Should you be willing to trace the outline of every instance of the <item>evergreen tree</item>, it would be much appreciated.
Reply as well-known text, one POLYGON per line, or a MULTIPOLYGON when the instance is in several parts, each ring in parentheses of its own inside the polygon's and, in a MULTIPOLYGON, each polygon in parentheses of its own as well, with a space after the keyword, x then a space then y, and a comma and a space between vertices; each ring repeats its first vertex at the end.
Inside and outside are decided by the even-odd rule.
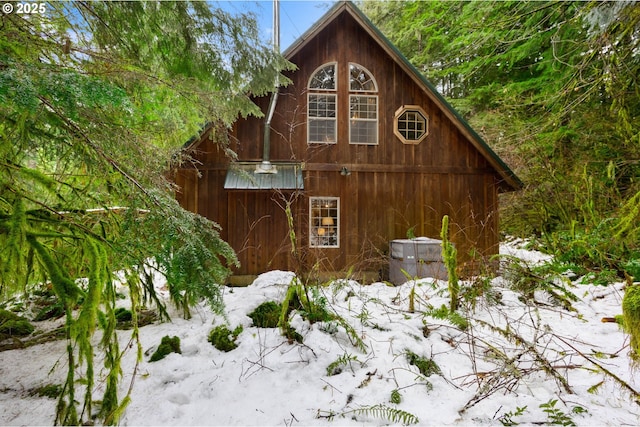
MULTIPOLYGON (((360 6, 402 52, 410 52, 409 60, 431 80, 527 184, 522 192, 505 196, 503 223, 510 234, 554 236, 558 233, 599 233, 610 247, 602 248, 601 254, 613 251, 622 256, 640 256, 638 242, 628 236, 637 235, 638 226, 627 234, 616 234, 620 239, 609 239, 617 225, 639 219, 637 213, 640 185, 640 92, 637 78, 640 73, 640 3, 631 2, 483 1, 479 2, 421 1, 380 2, 364 1, 360 6)), ((552 237, 551 247, 560 250, 557 237, 552 237)), ((598 263, 613 261, 603 254, 598 263)))
POLYGON ((0 15, 0 297, 4 299, 19 292, 28 293, 37 283, 49 283, 65 308, 68 373, 57 407, 56 424, 80 424, 98 418, 108 424, 116 423, 129 398, 118 396, 121 354, 115 330, 116 269, 126 272, 135 326, 136 311, 147 298, 159 303, 151 278, 154 268, 166 275, 172 298, 189 314, 189 306, 205 298, 216 311, 222 309, 220 286, 237 260, 230 246, 220 239, 217 224, 179 208, 166 174, 175 161, 184 161, 179 149, 207 123, 218 123, 217 142, 225 144, 226 128, 238 115, 261 114, 247 96, 271 91, 276 74, 291 65, 260 41, 253 16, 232 16, 203 2, 47 2, 45 12, 31 15, 7 14, 0 15), (92 335, 101 330, 100 350, 105 353, 106 389, 101 399, 91 396, 95 386, 92 335), (82 383, 76 377, 79 367, 84 367, 82 383), (96 400, 102 401, 100 409, 91 408, 96 400))

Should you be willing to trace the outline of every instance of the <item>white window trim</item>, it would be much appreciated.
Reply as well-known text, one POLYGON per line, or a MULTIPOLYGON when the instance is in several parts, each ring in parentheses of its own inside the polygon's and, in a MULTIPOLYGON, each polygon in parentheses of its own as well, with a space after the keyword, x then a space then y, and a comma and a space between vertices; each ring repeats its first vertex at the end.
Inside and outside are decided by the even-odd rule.
POLYGON ((394 115, 394 133, 399 140, 404 144, 411 145, 416 145, 422 142, 429 134, 429 115, 425 112, 423 108, 417 105, 404 105, 397 109, 394 115), (398 128, 398 123, 399 117, 407 111, 411 111, 418 112, 425 118, 425 132, 419 139, 413 140, 409 140, 404 137, 400 132, 398 128))
POLYGON ((307 84, 307 88, 309 91, 326 92, 331 92, 329 93, 336 92, 337 94, 339 82, 338 75, 338 62, 328 62, 317 67, 311 74, 308 80, 307 84), (328 66, 333 64, 334 70, 335 89, 311 88, 311 83, 314 77, 318 71, 328 66))
POLYGON ((308 145, 315 144, 320 144, 335 145, 338 141, 338 129, 337 122, 339 111, 338 86, 339 82, 338 77, 338 62, 331 62, 325 63, 317 67, 311 74, 307 83, 307 124, 306 122, 307 133, 306 137, 308 145), (310 97, 313 95, 333 95, 335 100, 335 117, 331 118, 313 117, 309 116, 310 97), (319 141, 311 140, 311 129, 310 122, 313 120, 324 121, 328 122, 333 121, 333 132, 335 136, 335 140, 331 141, 319 141), (327 67, 328 66, 333 66, 334 70, 334 75, 335 89, 310 88, 312 81, 317 72, 327 67))
POLYGON ((326 92, 321 92, 307 93, 307 144, 337 144, 338 137, 337 120, 339 112, 338 97, 336 93, 330 92, 324 91, 326 92), (333 95, 335 98, 335 117, 331 118, 319 117, 310 117, 308 112, 309 108, 310 102, 309 98, 314 95, 322 95, 320 96, 333 95), (312 141, 310 133, 311 131, 311 127, 309 124, 311 120, 326 121, 332 121, 334 130, 335 140, 333 141, 312 141))
POLYGON ((309 248, 325 248, 336 249, 340 248, 340 223, 341 219, 340 214, 340 197, 332 197, 329 196, 325 197, 309 197, 309 248), (316 228, 313 223, 313 202, 318 200, 323 201, 336 201, 336 219, 335 217, 336 225, 335 224, 336 231, 336 235, 335 237, 336 241, 335 245, 325 245, 314 243, 314 236, 316 232, 316 228))
POLYGON ((352 62, 348 62, 349 82, 349 92, 354 93, 378 93, 379 91, 377 81, 372 73, 365 67, 360 64, 352 62), (362 69, 369 75, 374 86, 374 90, 352 90, 350 85, 351 81, 351 65, 358 67, 362 69))
POLYGON ((378 95, 366 95, 366 93, 373 93, 371 92, 365 92, 363 91, 359 92, 354 92, 349 94, 349 105, 351 105, 351 101, 352 97, 376 98, 376 119, 362 118, 351 118, 350 116, 351 112, 349 110, 349 144, 354 145, 379 145, 379 99, 378 95), (353 142, 351 139, 351 129, 352 121, 357 121, 376 122, 376 135, 375 133, 376 141, 374 142, 353 142))
POLYGON ((348 101, 350 106, 353 97, 360 97, 375 98, 376 102, 376 119, 360 118, 351 118, 351 111, 348 112, 349 116, 348 118, 349 122, 348 130, 349 140, 349 144, 354 145, 368 145, 370 146, 379 145, 379 103, 378 90, 379 92, 377 81, 372 73, 367 68, 360 64, 352 62, 348 62, 349 87, 349 97, 348 101), (352 141, 352 121, 358 121, 375 122, 376 124, 375 142, 356 142, 352 141), (374 90, 355 90, 351 88, 351 66, 359 68, 365 72, 369 77, 374 86, 374 90))

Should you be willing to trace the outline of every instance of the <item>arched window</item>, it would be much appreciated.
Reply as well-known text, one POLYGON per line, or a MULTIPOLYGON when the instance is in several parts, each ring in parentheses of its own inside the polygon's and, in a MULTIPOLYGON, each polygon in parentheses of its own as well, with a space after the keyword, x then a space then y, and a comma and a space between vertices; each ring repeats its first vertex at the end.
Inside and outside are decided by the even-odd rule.
POLYGON ((351 144, 363 144, 374 145, 378 144, 378 86, 373 76, 367 69, 360 65, 353 63, 349 63, 349 128, 349 140, 351 144))
POLYGON ((337 85, 336 62, 323 65, 316 69, 309 79, 308 88, 308 112, 307 139, 308 143, 331 143, 335 144, 337 141, 337 104, 336 100, 337 96, 337 85))

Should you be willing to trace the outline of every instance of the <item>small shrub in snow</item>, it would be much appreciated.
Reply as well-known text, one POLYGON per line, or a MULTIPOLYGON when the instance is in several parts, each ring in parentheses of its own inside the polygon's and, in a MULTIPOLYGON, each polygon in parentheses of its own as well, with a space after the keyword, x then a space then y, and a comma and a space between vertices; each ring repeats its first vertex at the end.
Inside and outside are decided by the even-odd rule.
POLYGON ((471 311, 475 311, 478 303, 481 299, 488 306, 500 305, 503 297, 501 292, 495 289, 492 284, 492 279, 496 276, 490 272, 473 277, 472 280, 466 285, 461 287, 460 292, 460 299, 466 303, 466 307, 471 311))
POLYGON ((525 303, 537 302, 535 292, 540 292, 546 294, 551 302, 569 311, 576 311, 572 304, 579 299, 568 288, 570 284, 567 278, 555 272, 553 264, 547 263, 536 266, 532 266, 526 262, 515 257, 507 257, 503 266, 503 276, 511 282, 510 286, 512 290, 520 294, 520 299, 525 303))
POLYGON ((400 393, 397 389, 393 389, 390 396, 390 402, 394 404, 400 404, 402 400, 401 394, 400 393))
POLYGON ((132 319, 132 315, 131 311, 125 308, 121 307, 119 307, 114 311, 115 317, 117 322, 130 322, 132 319))
POLYGON ((288 339, 290 343, 297 342, 301 344, 303 343, 303 339, 302 335, 297 332, 292 326, 288 325, 286 325, 286 327, 281 330, 282 334, 288 339))
POLYGON ((498 418, 498 421, 504 426, 512 426, 519 425, 519 422, 515 421, 514 418, 523 415, 526 410, 528 406, 522 407, 517 407, 515 411, 510 411, 505 413, 498 418))
POLYGON ((358 360, 357 356, 351 355, 345 353, 336 359, 335 361, 328 365, 326 371, 328 376, 338 375, 343 372, 343 368, 347 366, 353 371, 352 362, 358 362, 362 365, 363 363, 358 360))
POLYGON ((154 362, 162 359, 171 353, 176 353, 181 354, 180 341, 179 337, 175 336, 174 337, 164 336, 162 339, 160 344, 157 349, 150 358, 150 362, 154 362))
POLYGON ((444 304, 439 308, 434 308, 430 310, 425 311, 425 315, 441 320, 447 320, 453 325, 461 330, 466 330, 469 326, 468 320, 459 313, 455 311, 451 312, 444 304))
POLYGON ((434 374, 439 374, 442 372, 436 362, 431 359, 419 356, 408 349, 406 356, 409 364, 417 367, 421 374, 428 377, 434 374))
POLYGON ((272 301, 268 301, 261 304, 248 315, 252 320, 254 326, 262 328, 277 328, 282 308, 281 304, 272 301))
POLYGON ((557 403, 557 399, 553 399, 549 401, 538 406, 547 414, 548 419, 547 424, 555 425, 570 426, 576 426, 575 422, 571 418, 571 417, 563 412, 558 408, 554 407, 557 403))
POLYGON ((228 352, 238 347, 236 343, 237 338, 243 330, 243 327, 240 325, 232 331, 229 330, 226 325, 220 325, 215 328, 211 331, 209 335, 208 340, 217 349, 221 351, 228 352))
POLYGON ((448 282, 450 298, 450 309, 453 313, 457 310, 459 303, 459 293, 460 287, 457 275, 457 251, 454 245, 448 240, 449 226, 449 218, 447 214, 442 219, 441 240, 442 238, 442 256, 448 275, 448 282))

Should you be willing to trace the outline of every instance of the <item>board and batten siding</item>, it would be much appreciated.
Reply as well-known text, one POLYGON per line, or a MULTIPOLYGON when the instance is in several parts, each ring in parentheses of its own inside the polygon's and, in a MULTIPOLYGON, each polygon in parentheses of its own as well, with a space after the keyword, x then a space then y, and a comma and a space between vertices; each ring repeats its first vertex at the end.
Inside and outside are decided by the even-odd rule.
MULTIPOLYGON (((416 236, 439 238, 443 215, 450 215, 450 237, 458 249, 460 264, 469 261, 471 251, 487 256, 498 252, 498 199, 500 176, 416 81, 347 13, 343 13, 323 28, 289 59, 298 66, 298 70, 287 74, 293 83, 281 89, 272 125, 270 158, 274 161, 297 161, 303 163, 304 190, 297 195, 291 192, 223 190, 228 160, 220 149, 204 135, 194 155, 200 161, 198 178, 195 171, 185 168, 176 172, 176 182, 181 189, 177 197, 182 206, 210 218, 222 227, 221 235, 236 251, 242 265, 237 274, 256 274, 275 269, 310 269, 315 265, 325 271, 343 271, 350 268, 375 271, 383 269, 389 240, 406 237, 408 229, 413 227, 416 236), (336 61, 338 69, 338 144, 308 144, 306 121, 307 83, 311 75, 320 65, 336 61), (365 67, 378 82, 379 145, 349 145, 348 132, 348 65, 351 61, 365 67), (310 249, 308 237, 308 197, 340 197, 340 248, 310 249), (418 145, 404 145, 393 133, 394 113, 402 105, 418 105, 428 114, 430 134, 418 145), (284 211, 285 199, 292 200, 298 251, 297 261, 292 255, 286 216, 284 211), (351 174, 343 177, 340 172, 345 166, 351 174)), ((264 119, 250 118, 237 120, 230 135, 230 147, 242 161, 261 160, 264 119)), ((268 96, 254 99, 264 112, 267 108, 268 96)))

